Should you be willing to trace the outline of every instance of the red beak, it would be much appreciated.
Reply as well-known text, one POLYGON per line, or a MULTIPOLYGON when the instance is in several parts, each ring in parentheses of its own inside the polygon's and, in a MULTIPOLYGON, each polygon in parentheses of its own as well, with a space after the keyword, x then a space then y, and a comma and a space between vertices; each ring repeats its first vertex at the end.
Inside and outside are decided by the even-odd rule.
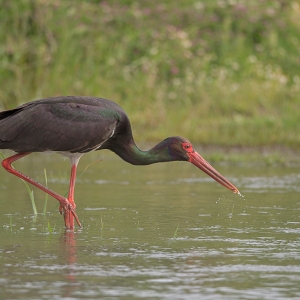
POLYGON ((192 152, 188 153, 189 157, 190 157, 189 161, 211 177, 218 182, 235 193, 240 194, 239 190, 224 177, 216 170, 199 154, 195 151, 196 152, 192 152))

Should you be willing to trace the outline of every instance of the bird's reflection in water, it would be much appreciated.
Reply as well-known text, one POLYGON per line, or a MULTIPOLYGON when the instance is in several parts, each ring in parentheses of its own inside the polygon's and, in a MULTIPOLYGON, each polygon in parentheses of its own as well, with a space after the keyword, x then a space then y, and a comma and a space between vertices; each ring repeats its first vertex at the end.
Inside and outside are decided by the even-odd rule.
POLYGON ((65 275, 66 283, 65 288, 63 293, 63 297, 68 297, 72 296, 73 292, 78 288, 79 284, 76 279, 76 270, 75 270, 77 254, 76 240, 77 234, 70 230, 65 230, 65 232, 61 234, 60 241, 62 253, 64 254, 63 260, 64 259, 66 267, 65 270, 65 275))

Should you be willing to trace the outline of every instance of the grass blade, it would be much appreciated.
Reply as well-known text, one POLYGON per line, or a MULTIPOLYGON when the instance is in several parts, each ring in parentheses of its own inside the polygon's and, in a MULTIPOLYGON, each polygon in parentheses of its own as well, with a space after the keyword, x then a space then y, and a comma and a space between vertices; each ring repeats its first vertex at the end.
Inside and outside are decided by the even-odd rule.
POLYGON ((48 231, 51 235, 53 233, 53 229, 50 224, 50 222, 48 219, 48 225, 47 223, 48 231))
POLYGON ((6 158, 0 151, 0 155, 3 159, 7 159, 6 158))
POLYGON ((173 235, 174 240, 177 236, 178 228, 179 228, 179 224, 178 224, 173 235))
MULTIPOLYGON (((98 159, 100 160, 97 160, 87 165, 84 170, 80 173, 80 175, 76 177, 76 183, 77 181, 87 170, 90 166, 98 162, 102 161, 102 159, 98 159)), ((67 197, 68 193, 67 191, 64 195, 64 197, 67 197)))
POLYGON ((26 181, 25 182, 22 178, 22 180, 25 184, 27 188, 31 201, 33 210, 33 214, 36 215, 37 215, 37 211, 35 203, 34 195, 32 190, 30 190, 30 188, 26 181))
MULTIPOLYGON (((48 194, 46 193, 44 205, 43 212, 44 215, 46 215, 47 206, 48 198, 48 194)), ((48 179, 47 181, 47 176, 46 169, 44 169, 45 185, 47 187, 48 187, 47 185, 48 179)))
POLYGON ((102 231, 104 228, 104 222, 102 216, 102 212, 101 214, 101 220, 100 218, 101 226, 102 231))
POLYGON ((12 215, 10 215, 10 229, 12 232, 12 215))
POLYGON ((90 166, 98 162, 102 161, 102 159, 98 159, 100 160, 97 160, 87 165, 86 167, 82 172, 77 178, 80 178, 87 170, 90 166))

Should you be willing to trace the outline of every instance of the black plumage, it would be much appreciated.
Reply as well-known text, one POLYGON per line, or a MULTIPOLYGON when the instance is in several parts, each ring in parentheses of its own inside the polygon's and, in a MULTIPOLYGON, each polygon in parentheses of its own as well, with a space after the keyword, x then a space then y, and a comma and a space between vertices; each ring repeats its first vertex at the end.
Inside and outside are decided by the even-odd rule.
POLYGON ((114 133, 116 133, 118 124, 125 121, 131 127, 126 115, 119 105, 109 100, 97 98, 68 96, 70 97, 63 97, 49 98, 27 103, 17 108, 8 111, 0 112, 0 149, 9 149, 20 152, 67 151, 73 153, 77 152, 84 153, 98 148, 114 133))

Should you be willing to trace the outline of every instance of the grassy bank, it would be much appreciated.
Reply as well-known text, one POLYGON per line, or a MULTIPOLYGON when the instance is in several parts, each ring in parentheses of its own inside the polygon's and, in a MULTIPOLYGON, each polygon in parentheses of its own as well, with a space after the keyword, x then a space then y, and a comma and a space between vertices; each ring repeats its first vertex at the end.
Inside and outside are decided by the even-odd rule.
POLYGON ((92 95, 115 100, 125 108, 132 122, 134 134, 139 142, 155 141, 170 135, 182 135, 197 143, 204 145, 255 147, 278 145, 296 149, 300 144, 300 52, 300 5, 299 1, 279 0, 227 1, 223 0, 133 1, 129 0, 111 1, 26 0, 12 1, 0 0, 0 65, 0 107, 7 108, 38 98, 59 95, 92 95))

